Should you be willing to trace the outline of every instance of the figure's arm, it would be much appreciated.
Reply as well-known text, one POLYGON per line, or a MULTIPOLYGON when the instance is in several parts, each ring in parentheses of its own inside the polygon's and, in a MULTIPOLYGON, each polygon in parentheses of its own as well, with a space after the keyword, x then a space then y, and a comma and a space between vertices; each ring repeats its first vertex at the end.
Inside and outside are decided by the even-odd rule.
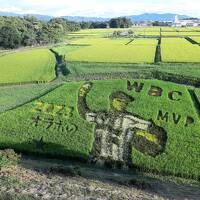
POLYGON ((146 121, 140 118, 134 116, 128 115, 124 117, 124 124, 125 122, 127 128, 130 130, 128 136, 129 139, 132 140, 132 145, 139 151, 154 157, 158 155, 164 151, 167 140, 167 135, 166 131, 162 128, 158 126, 155 125, 153 121, 146 121))
POLYGON ((92 87, 92 83, 90 82, 86 82, 88 83, 84 83, 79 90, 78 97, 78 111, 81 116, 85 119, 90 122, 95 122, 96 120, 96 113, 92 112, 89 108, 86 101, 87 94, 89 93, 92 87))
POLYGON ((152 123, 151 121, 147 121, 143 119, 139 118, 135 116, 130 115, 126 115, 124 118, 123 124, 125 124, 123 125, 129 129, 131 129, 138 128, 136 129, 146 130, 150 127, 152 123))

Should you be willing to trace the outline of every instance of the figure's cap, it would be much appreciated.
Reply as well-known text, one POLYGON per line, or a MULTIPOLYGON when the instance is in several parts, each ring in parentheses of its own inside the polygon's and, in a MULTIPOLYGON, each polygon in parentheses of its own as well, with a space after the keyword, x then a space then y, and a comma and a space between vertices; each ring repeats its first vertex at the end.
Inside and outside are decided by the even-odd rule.
POLYGON ((135 100, 134 97, 131 96, 121 91, 119 91, 112 93, 112 95, 110 97, 111 101, 112 100, 116 98, 122 99, 128 103, 133 102, 135 100))

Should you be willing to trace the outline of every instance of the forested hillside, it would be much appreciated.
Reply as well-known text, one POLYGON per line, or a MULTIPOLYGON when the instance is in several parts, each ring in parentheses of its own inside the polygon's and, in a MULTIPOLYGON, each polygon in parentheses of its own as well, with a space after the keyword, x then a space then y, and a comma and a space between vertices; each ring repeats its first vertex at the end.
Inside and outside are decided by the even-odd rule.
POLYGON ((63 19, 53 19, 48 22, 41 21, 37 19, 34 17, 28 17, 28 16, 23 18, 19 17, 0 17, 0 47, 8 49, 12 49, 17 48, 23 46, 31 46, 44 45, 46 44, 59 42, 62 38, 63 35, 69 32, 76 31, 80 30, 80 24, 75 22, 71 22, 67 20, 63 19))

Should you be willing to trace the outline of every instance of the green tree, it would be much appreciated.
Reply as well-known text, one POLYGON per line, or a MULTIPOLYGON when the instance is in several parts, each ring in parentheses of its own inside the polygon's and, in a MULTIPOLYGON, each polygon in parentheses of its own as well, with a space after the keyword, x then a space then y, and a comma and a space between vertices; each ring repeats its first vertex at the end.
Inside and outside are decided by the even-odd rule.
POLYGON ((133 25, 132 24, 131 20, 125 17, 121 17, 119 18, 114 18, 109 21, 110 28, 129 28, 133 25))
POLYGON ((0 46, 4 47, 5 48, 12 48, 10 49, 18 48, 21 44, 21 36, 17 29, 13 26, 7 25, 8 26, 4 26, 0 28, 0 46))

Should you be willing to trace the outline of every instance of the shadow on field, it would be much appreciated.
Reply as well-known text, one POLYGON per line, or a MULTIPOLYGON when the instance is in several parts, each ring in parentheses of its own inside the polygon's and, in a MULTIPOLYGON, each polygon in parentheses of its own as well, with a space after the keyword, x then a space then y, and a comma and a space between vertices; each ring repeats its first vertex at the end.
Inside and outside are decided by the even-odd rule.
POLYGON ((75 176, 86 178, 90 180, 97 180, 106 183, 115 184, 127 187, 134 188, 157 195, 166 199, 188 199, 199 200, 200 194, 200 183, 193 181, 186 180, 179 178, 163 176, 159 176, 146 173, 139 172, 133 169, 129 171, 125 171, 112 169, 102 168, 97 168, 94 166, 86 163, 86 156, 78 152, 67 151, 65 147, 61 145, 52 143, 45 143, 42 138, 39 140, 34 140, 30 142, 25 143, 5 144, 0 143, 0 148, 12 148, 19 152, 25 152, 25 149, 29 149, 28 154, 22 156, 21 160, 19 162, 19 166, 39 172, 50 175, 59 175, 64 177, 68 176, 73 177, 77 177, 75 176), (70 155, 68 156, 56 156, 56 154, 65 155, 70 155), (196 184, 191 185, 192 182, 196 184))
POLYGON ((67 159, 74 162, 79 162, 86 163, 87 161, 87 155, 83 153, 80 151, 76 151, 68 150, 67 147, 60 144, 53 143, 49 142, 44 142, 43 137, 38 140, 36 140, 34 139, 26 142, 18 143, 11 142, 5 143, 1 143, 0 141, 0 149, 14 149, 15 151, 16 152, 25 156, 37 156, 37 158, 45 159, 46 158, 59 159, 63 160, 67 160, 67 159))

